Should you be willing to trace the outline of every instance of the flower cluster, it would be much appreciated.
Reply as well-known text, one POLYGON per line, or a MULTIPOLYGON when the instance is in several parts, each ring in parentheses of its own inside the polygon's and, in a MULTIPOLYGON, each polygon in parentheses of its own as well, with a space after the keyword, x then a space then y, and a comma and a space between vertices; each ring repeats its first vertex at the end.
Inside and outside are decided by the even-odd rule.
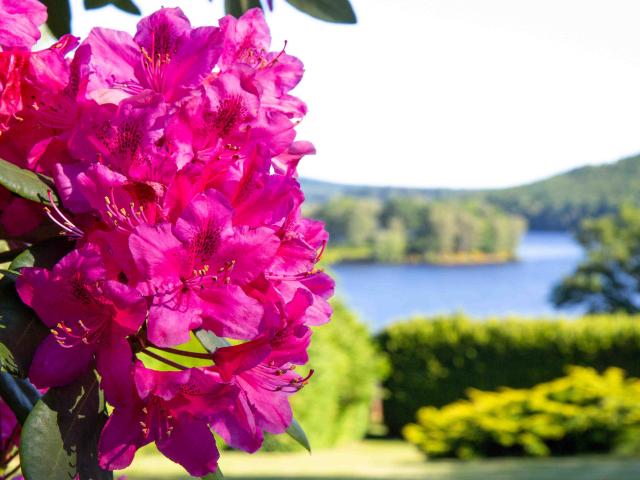
MULTIPOLYGON (((68 35, 44 51, 31 51, 47 11, 35 0, 0 0, 0 158, 53 178, 60 204, 52 197, 45 222, 53 222, 75 242, 72 251, 51 269, 23 268, 17 282, 18 294, 51 330, 34 356, 28 377, 39 388, 64 386, 94 367, 113 411, 100 436, 99 453, 101 467, 113 470, 128 467, 139 447, 154 441, 160 451, 197 477, 216 470, 219 457, 212 430, 231 446, 253 452, 261 446, 264 432, 283 433, 293 421, 288 400, 311 376, 297 373, 294 366, 306 364, 312 326, 328 322, 333 281, 315 267, 328 238, 321 223, 301 217, 303 196, 295 176, 299 159, 315 150, 309 142, 295 141, 295 127, 307 111, 304 103, 289 93, 302 78, 302 62, 283 51, 269 52, 270 36, 261 11, 254 8, 238 19, 227 15, 216 27, 193 28, 179 8, 165 8, 140 21, 134 37, 122 32, 95 27, 84 41, 68 35), (200 329, 232 341, 210 354, 178 349, 200 329), (141 362, 146 355, 166 362, 168 370, 154 371, 141 362), (174 355, 202 358, 204 366, 187 368, 174 355)), ((43 220, 42 207, 2 190, 0 222, 7 236, 33 231, 43 220)))

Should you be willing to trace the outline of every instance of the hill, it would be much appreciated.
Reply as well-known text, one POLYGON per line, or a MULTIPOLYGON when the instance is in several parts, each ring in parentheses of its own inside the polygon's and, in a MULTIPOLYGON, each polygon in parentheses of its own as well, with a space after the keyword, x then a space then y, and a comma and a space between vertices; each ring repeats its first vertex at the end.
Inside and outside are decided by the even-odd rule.
POLYGON ((339 196, 385 199, 402 196, 418 196, 430 199, 466 198, 483 200, 514 214, 520 215, 527 219, 530 229, 539 230, 565 230, 575 228, 583 218, 597 216, 614 211, 620 204, 626 201, 640 203, 640 154, 613 163, 596 166, 584 166, 543 180, 520 186, 504 189, 478 190, 425 189, 409 188, 358 186, 344 185, 305 179, 301 182, 306 195, 311 203, 323 203, 331 198, 339 196))

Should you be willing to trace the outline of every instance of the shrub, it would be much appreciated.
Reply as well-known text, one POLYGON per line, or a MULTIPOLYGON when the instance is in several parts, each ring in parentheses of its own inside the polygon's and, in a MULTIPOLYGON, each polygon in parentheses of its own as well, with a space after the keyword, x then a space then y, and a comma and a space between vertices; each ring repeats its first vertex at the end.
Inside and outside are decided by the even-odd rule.
POLYGON ((589 317, 579 320, 511 320, 472 321, 463 315, 431 319, 417 319, 392 325, 380 334, 378 339, 382 348, 388 355, 392 374, 386 379, 385 419, 391 434, 398 435, 403 426, 412 421, 418 408, 424 405, 440 407, 463 397, 466 390, 471 387, 484 390, 494 390, 500 387, 525 388, 562 376, 567 365, 591 366, 601 371, 610 366, 621 367, 633 376, 640 376, 640 323, 637 316, 611 315, 589 317))
POLYGON ((544 456, 551 454, 572 454, 594 452, 607 452, 623 443, 640 425, 640 379, 625 379, 622 369, 610 368, 601 375, 593 368, 571 367, 568 376, 527 389, 502 389, 497 392, 486 392, 472 389, 468 392, 469 400, 459 400, 440 409, 433 407, 422 407, 417 414, 417 424, 409 424, 402 430, 407 440, 414 444, 429 457, 449 457, 470 458, 480 456, 513 455, 544 456))
MULTIPOLYGON (((366 326, 340 301, 333 301, 334 313, 330 323, 314 332, 313 341, 309 350, 310 359, 309 366, 317 370, 307 386, 291 398, 294 414, 307 433, 313 448, 329 447, 344 442, 362 439, 367 432, 371 405, 385 368, 383 357, 378 351, 366 326)), ((273 436, 265 444, 265 448, 280 450, 300 447, 285 436, 273 436)))

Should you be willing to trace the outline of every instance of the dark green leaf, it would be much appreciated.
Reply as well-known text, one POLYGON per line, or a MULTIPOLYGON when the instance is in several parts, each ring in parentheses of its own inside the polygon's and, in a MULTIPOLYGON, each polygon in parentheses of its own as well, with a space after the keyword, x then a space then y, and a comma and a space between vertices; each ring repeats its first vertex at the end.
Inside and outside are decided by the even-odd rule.
POLYGON ((287 0, 287 2, 299 10, 311 16, 328 22, 337 23, 353 24, 357 22, 356 16, 354 11, 348 0, 287 0))
POLYGON ((308 439, 306 434, 297 420, 294 417, 290 426, 286 432, 289 435, 298 443, 311 453, 311 447, 308 439))
POLYGON ((5 278, 0 281, 0 369, 20 377, 26 377, 35 351, 40 343, 49 332, 32 310, 22 303, 16 291, 13 281, 5 278))
POLYGON ((84 8, 88 10, 101 8, 111 3, 111 1, 109 0, 84 0, 84 8))
POLYGON ((31 267, 35 266, 45 268, 51 268, 63 257, 73 249, 74 245, 72 241, 65 237, 55 237, 35 244, 26 249, 15 258, 10 265, 9 270, 17 271, 24 267, 31 267))
POLYGON ((212 353, 219 348, 226 347, 231 345, 225 338, 219 337, 210 331, 201 329, 200 329, 195 332, 197 338, 206 350, 212 353))
POLYGON ((261 8, 260 0, 225 0, 225 12, 238 18, 248 10, 252 8, 261 8))
MULTIPOLYGON (((50 203, 48 197, 47 191, 53 191, 53 185, 50 179, 25 169, 23 169, 7 161, 0 159, 0 184, 12 192, 26 199, 42 203, 50 203)), ((54 201, 58 203, 57 197, 53 194, 54 201)))
POLYGON ((128 13, 139 15, 142 13, 137 6, 130 0, 84 0, 85 9, 94 9, 101 8, 107 5, 112 4, 117 8, 128 13))
POLYGON ((220 480, 224 479, 224 476, 222 471, 220 467, 218 466, 217 470, 214 472, 204 477, 201 477, 202 480, 220 480))
POLYGON ((107 417, 103 400, 99 390, 98 381, 95 372, 91 371, 70 385, 50 389, 35 406, 25 423, 22 432, 20 447, 21 468, 26 480, 70 480, 78 473, 80 480, 105 480, 114 478, 112 473, 100 469, 98 464, 97 449, 99 435, 107 417))
POLYGON ((15 414, 18 421, 23 424, 39 397, 31 397, 32 391, 27 389, 26 385, 29 381, 22 379, 17 379, 5 372, 0 372, 0 396, 15 414))
POLYGON ((59 38, 65 34, 70 33, 71 25, 71 12, 69 0, 41 0, 47 7, 48 14, 47 25, 53 34, 58 38, 59 38))
POLYGON ((24 248, 17 248, 19 249, 14 249, 6 251, 0 253, 0 263, 10 262, 15 259, 15 257, 19 255, 20 253, 24 251, 24 248))
POLYGON ((136 15, 141 15, 140 9, 130 0, 114 0, 113 3, 115 7, 123 11, 136 15))

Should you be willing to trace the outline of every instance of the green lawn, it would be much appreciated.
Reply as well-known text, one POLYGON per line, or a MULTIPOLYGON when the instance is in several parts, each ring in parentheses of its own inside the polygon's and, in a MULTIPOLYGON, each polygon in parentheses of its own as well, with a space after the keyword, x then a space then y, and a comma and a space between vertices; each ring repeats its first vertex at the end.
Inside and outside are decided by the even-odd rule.
MULTIPOLYGON (((338 480, 360 479, 371 480, 412 479, 440 480, 640 480, 640 459, 631 459, 611 457, 576 457, 545 459, 495 459, 469 462, 441 461, 426 462, 412 447, 402 442, 378 441, 368 441, 332 450, 314 452, 311 456, 305 453, 260 453, 252 456, 238 452, 224 452, 221 463, 226 478, 239 480, 246 479, 273 480, 277 479, 338 480)), ((130 480, 187 480, 188 478, 179 467, 155 454, 151 454, 139 455, 134 462, 134 467, 124 472, 130 480)))

